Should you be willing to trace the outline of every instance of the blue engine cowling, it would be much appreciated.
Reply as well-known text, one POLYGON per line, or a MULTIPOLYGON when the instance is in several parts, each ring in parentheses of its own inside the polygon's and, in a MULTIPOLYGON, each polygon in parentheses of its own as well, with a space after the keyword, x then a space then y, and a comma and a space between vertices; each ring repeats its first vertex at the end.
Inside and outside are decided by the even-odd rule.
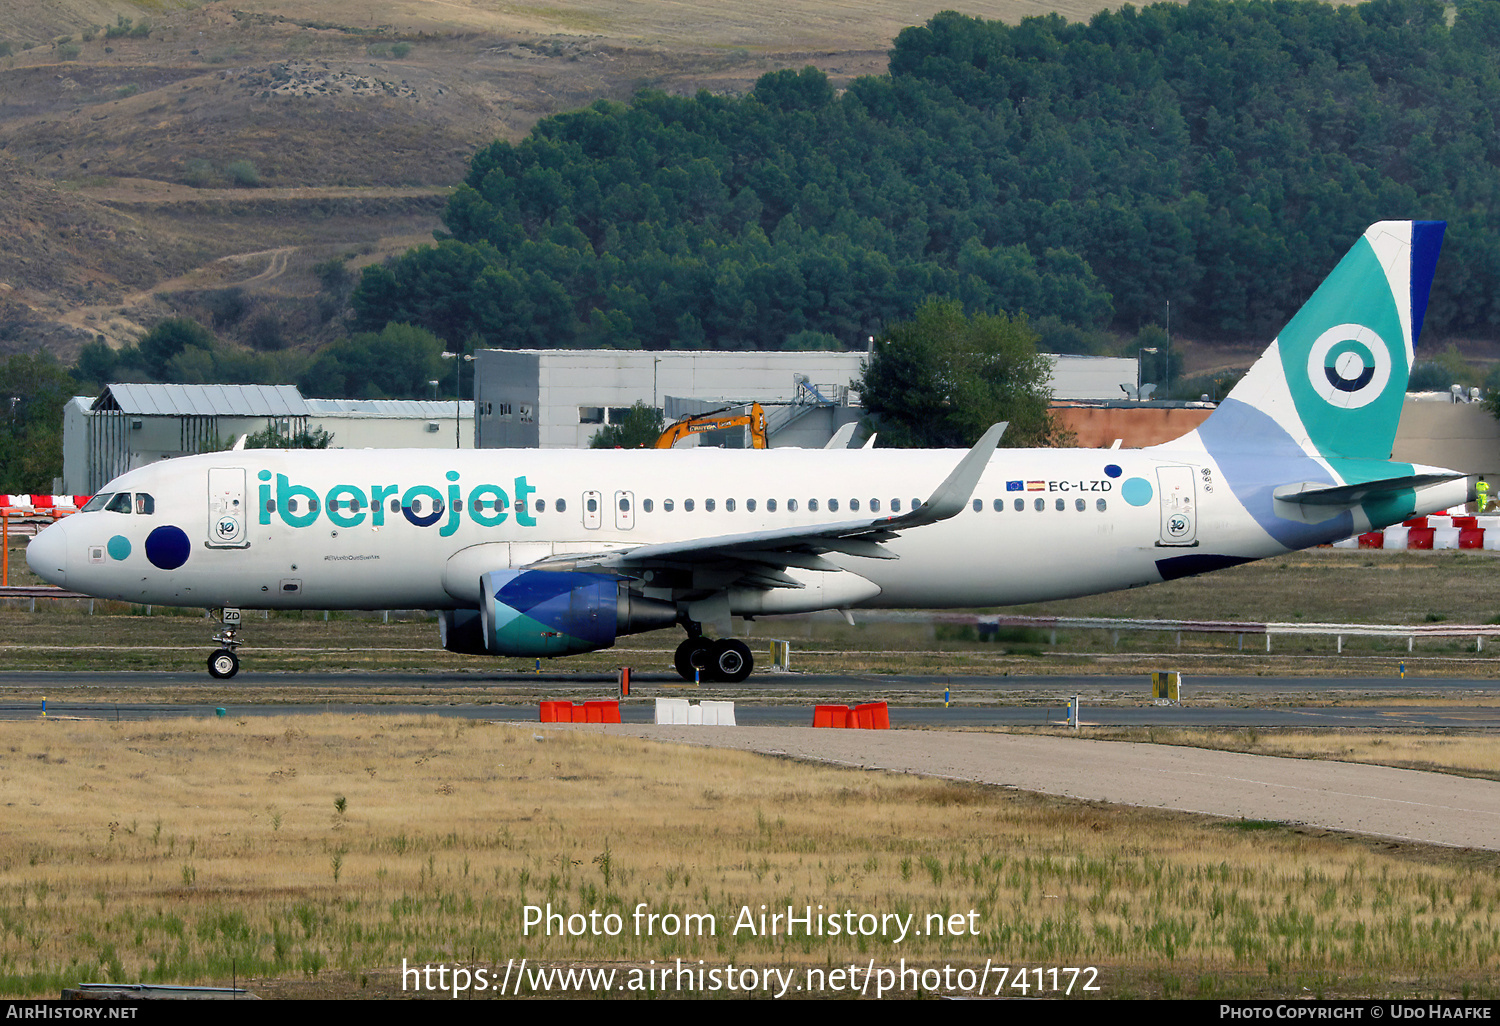
POLYGON ((624 579, 606 574, 537 570, 497 570, 480 576, 481 600, 478 627, 488 654, 526 657, 570 655, 610 647, 619 636, 672 626, 678 618, 675 604, 633 595, 624 579))

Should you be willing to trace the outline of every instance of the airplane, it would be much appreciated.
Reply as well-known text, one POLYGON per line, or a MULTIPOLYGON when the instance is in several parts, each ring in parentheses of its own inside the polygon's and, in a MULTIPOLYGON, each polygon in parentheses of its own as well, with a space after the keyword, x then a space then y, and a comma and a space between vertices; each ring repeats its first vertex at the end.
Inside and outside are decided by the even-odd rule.
POLYGON ((1199 427, 1170 443, 1137 449, 996 449, 1005 425, 994 425, 970 451, 884 449, 802 450, 244 450, 180 457, 132 470, 111 481, 82 511, 40 532, 26 552, 32 570, 53 584, 113 600, 219 609, 223 626, 207 664, 213 677, 232 677, 239 669, 240 609, 432 609, 440 611, 440 645, 455 652, 546 658, 608 648, 621 636, 676 626, 687 630, 673 661, 684 678, 735 683, 752 673, 753 655, 731 632, 731 619, 827 610, 996 606, 1073 597, 1173 580, 1336 540, 1462 503, 1472 496, 1464 473, 1389 460, 1445 224, 1391 220, 1371 225, 1223 402, 1199 427))

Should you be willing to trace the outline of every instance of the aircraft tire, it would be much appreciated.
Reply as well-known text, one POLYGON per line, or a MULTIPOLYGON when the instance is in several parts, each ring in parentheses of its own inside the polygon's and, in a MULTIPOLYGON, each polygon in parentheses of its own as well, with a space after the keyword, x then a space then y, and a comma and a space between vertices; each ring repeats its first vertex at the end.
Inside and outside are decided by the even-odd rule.
POLYGON ((226 679, 235 676, 239 668, 239 661, 237 655, 230 649, 218 649, 210 656, 207 662, 208 670, 211 676, 217 679, 226 679))
POLYGON ((674 664, 677 671, 686 681, 696 680, 695 671, 699 671, 702 680, 706 681, 712 679, 711 655, 713 644, 708 638, 700 636, 695 638, 688 638, 679 645, 674 656, 674 664))
POLYGON ((740 683, 752 673, 754 662, 749 647, 737 639, 722 639, 713 644, 710 660, 713 680, 727 683, 740 683))

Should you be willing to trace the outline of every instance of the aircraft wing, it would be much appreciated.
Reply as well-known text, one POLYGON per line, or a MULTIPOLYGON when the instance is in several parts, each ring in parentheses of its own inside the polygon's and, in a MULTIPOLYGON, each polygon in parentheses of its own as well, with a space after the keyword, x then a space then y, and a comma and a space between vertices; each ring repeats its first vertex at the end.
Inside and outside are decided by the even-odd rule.
POLYGON ((1002 422, 991 427, 920 507, 903 514, 662 543, 591 553, 552 556, 529 566, 538 569, 598 569, 634 576, 648 570, 726 570, 736 582, 765 587, 802 587, 801 583, 782 572, 789 567, 811 570, 834 571, 842 569, 821 557, 830 552, 873 558, 897 558, 882 543, 898 536, 901 532, 940 522, 965 509, 1008 424, 1002 422))

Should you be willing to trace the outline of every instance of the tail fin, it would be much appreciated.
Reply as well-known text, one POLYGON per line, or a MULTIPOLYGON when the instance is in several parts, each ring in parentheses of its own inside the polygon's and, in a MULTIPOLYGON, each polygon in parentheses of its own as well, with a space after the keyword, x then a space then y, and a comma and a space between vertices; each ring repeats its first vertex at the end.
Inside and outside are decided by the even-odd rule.
MULTIPOLYGON (((1210 419, 1237 423, 1260 420, 1250 410, 1269 418, 1310 457, 1389 460, 1445 226, 1444 222, 1386 221, 1370 226, 1210 419)), ((1254 432, 1239 439, 1249 448, 1257 444, 1254 432)))

